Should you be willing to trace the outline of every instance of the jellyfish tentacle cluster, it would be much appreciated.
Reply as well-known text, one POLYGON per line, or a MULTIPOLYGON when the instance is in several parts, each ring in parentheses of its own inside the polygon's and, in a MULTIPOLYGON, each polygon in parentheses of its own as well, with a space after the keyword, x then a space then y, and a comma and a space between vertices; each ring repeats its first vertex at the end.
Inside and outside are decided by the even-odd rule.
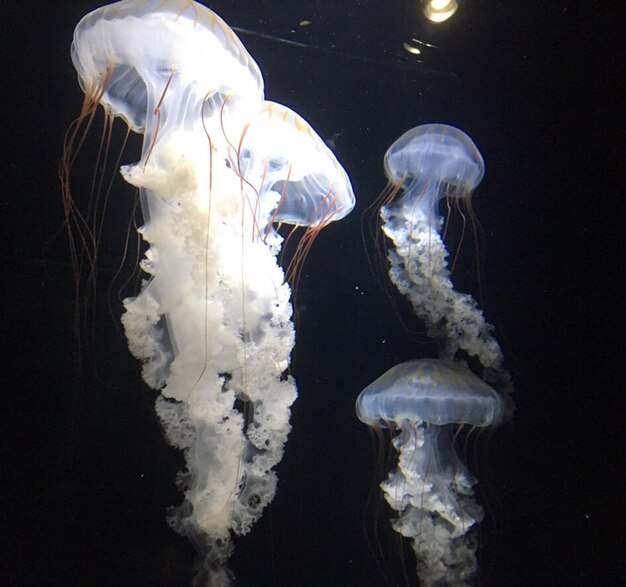
POLYGON ((99 9, 82 18, 75 31, 71 55, 87 99, 100 101, 108 115, 121 117, 133 131, 144 134, 142 159, 121 169, 124 180, 139 188, 144 222, 139 232, 149 247, 140 266, 147 275, 139 295, 125 300, 122 320, 131 353, 143 362, 143 381, 160 392, 155 407, 170 443, 185 452, 186 469, 178 479, 185 501, 168 512, 171 526, 192 541, 199 554, 195 584, 228 585, 233 577, 226 564, 232 550, 232 534, 245 535, 274 496, 277 480, 273 467, 281 460, 290 427, 290 408, 297 395, 296 384, 287 370, 295 340, 289 287, 276 257, 283 239, 273 228, 274 221, 319 227, 345 216, 356 203, 347 174, 310 125, 288 107, 264 101, 263 78, 257 66, 230 28, 214 13, 199 3, 179 0, 142 1, 126 0, 99 9))
POLYGON ((428 424, 413 425, 406 422, 401 425, 401 432, 393 438, 393 444, 399 455, 397 467, 381 485, 385 498, 392 509, 401 513, 391 522, 394 530, 403 536, 411 539, 416 556, 417 573, 423 585, 441 585, 460 586, 468 584, 477 571, 476 548, 471 532, 473 525, 483 519, 483 509, 473 498, 473 487, 476 481, 454 452, 441 463, 439 449, 443 444, 452 443, 452 425, 441 430, 436 426, 429 429, 428 424))

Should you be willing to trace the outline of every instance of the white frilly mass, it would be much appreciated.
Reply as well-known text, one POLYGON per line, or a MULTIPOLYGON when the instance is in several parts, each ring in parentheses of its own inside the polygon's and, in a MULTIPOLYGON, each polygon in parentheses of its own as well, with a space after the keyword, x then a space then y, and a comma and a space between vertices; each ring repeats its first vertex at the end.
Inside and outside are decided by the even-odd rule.
POLYGON ((137 297, 126 300, 122 320, 132 353, 143 362, 143 378, 151 386, 162 391, 155 406, 171 444, 185 451, 187 471, 178 478, 186 497, 183 505, 172 510, 168 519, 177 531, 192 538, 200 552, 208 552, 208 569, 223 568, 231 551, 230 531, 245 535, 274 496, 277 478, 272 469, 281 459, 289 430, 290 407, 297 395, 293 378, 285 374, 295 339, 291 318, 290 291, 276 258, 281 238, 271 230, 266 239, 250 237, 258 232, 248 199, 242 196, 241 181, 221 159, 213 167, 211 197, 204 163, 209 160, 209 145, 204 135, 173 131, 152 155, 144 170, 142 162, 123 170, 126 181, 143 188, 149 219, 141 229, 142 236, 150 245, 141 268, 152 275, 137 297), (248 404, 250 413, 244 415, 239 407, 248 404))
POLYGON ((388 250, 389 277, 399 291, 408 298, 416 315, 424 321, 429 336, 442 342, 441 359, 454 360, 459 350, 477 358, 484 369, 483 378, 506 393, 510 392, 510 375, 504 367, 504 357, 498 342, 493 334, 493 326, 487 322, 475 299, 470 294, 458 292, 454 288, 448 266, 449 253, 440 234, 443 221, 437 214, 434 220, 431 210, 425 208, 422 202, 400 197, 399 201, 383 206, 379 212, 383 221, 382 230, 395 246, 388 250))
POLYGON ((418 576, 423 587, 466 587, 471 585, 477 569, 476 550, 477 546, 475 537, 470 533, 475 523, 483 520, 483 510, 473 497, 476 480, 454 453, 452 434, 446 441, 451 451, 443 460, 438 453, 441 447, 436 445, 437 438, 425 433, 426 423, 416 425, 407 423, 393 439, 393 444, 399 455, 397 466, 380 485, 388 505, 400 515, 391 521, 393 529, 410 540, 416 556, 418 576))

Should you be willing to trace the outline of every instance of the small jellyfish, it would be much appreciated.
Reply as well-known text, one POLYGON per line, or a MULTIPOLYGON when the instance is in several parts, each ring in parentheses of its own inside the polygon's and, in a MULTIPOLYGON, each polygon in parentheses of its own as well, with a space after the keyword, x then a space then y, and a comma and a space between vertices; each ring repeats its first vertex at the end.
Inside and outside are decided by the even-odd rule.
POLYGON ((400 364, 390 369, 361 392, 355 405, 359 420, 372 427, 389 429, 394 432, 393 445, 399 453, 398 465, 380 485, 389 506, 399 514, 392 522, 393 529, 411 540, 417 559, 417 574, 422 586, 469 586, 477 569, 476 551, 477 545, 471 530, 483 517, 483 510, 473 497, 473 487, 477 481, 461 461, 454 448, 454 439, 460 426, 481 428, 498 426, 510 417, 512 404, 507 397, 497 392, 461 364, 445 360, 419 359, 400 364))
POLYGON ((453 360, 460 350, 476 358, 484 368, 483 378, 505 390, 510 387, 510 376, 503 366, 503 356, 499 344, 492 334, 493 326, 487 322, 472 295, 457 292, 453 286, 448 265, 448 252, 441 234, 443 222, 439 209, 442 198, 450 203, 470 200, 473 191, 483 178, 484 164, 481 154, 469 136, 457 128, 443 124, 427 124, 409 130, 391 145, 384 158, 385 172, 394 189, 392 195, 402 192, 400 196, 382 206, 380 212, 383 223, 382 230, 395 246, 388 253, 390 278, 402 294, 408 297, 417 316, 425 322, 429 336, 439 339, 443 344, 442 358, 453 360))

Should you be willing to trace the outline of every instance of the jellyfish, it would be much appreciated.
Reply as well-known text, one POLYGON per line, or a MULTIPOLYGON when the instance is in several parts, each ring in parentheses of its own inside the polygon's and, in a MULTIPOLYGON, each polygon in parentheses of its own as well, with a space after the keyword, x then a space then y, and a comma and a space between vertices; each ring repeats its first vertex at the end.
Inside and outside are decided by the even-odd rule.
POLYGON ((511 377, 504 365, 503 354, 489 324, 472 295, 454 290, 448 263, 448 252, 442 236, 443 223, 439 203, 445 199, 449 205, 469 200, 484 174, 484 162, 475 144, 463 131, 445 124, 427 124, 409 130, 391 145, 384 158, 385 171, 392 187, 380 210, 383 231, 393 244, 388 253, 390 279, 401 293, 408 298, 416 315, 425 323, 428 335, 442 343, 439 359, 419 359, 396 365, 362 391, 356 405, 358 419, 371 426, 392 429, 396 434, 392 443, 399 453, 398 466, 381 485, 387 503, 400 515, 392 523, 395 530, 411 539, 417 558, 417 573, 423 585, 469 586, 477 569, 476 544, 471 530, 483 517, 482 509, 472 497, 476 480, 463 464, 454 450, 454 438, 460 427, 484 428, 501 425, 511 417, 513 410, 511 377), (469 359, 480 372, 479 378, 466 366, 469 359))
POLYGON ((399 453, 397 466, 381 484, 386 501, 398 515, 392 522, 393 529, 410 540, 417 559, 417 575, 423 587, 440 586, 461 587, 471 584, 477 569, 476 544, 472 530, 483 517, 483 510, 473 497, 473 487, 477 481, 461 461, 454 448, 454 439, 461 426, 480 428, 499 426, 510 417, 511 403, 507 396, 497 392, 460 363, 438 359, 417 359, 394 366, 368 386, 358 396, 356 407, 358 418, 370 427, 389 429, 394 433, 392 444, 399 453))
POLYGON ((409 130, 393 143, 384 157, 384 168, 388 179, 402 195, 381 206, 382 230, 394 245, 388 252, 390 278, 400 292, 408 298, 416 315, 426 324, 428 334, 442 343, 441 358, 452 360, 459 357, 459 352, 475 358, 483 367, 482 377, 503 391, 511 391, 510 375, 504 366, 503 353, 493 333, 493 326, 486 320, 472 295, 454 290, 448 263, 448 252, 442 236, 443 219, 439 211, 441 199, 452 201, 469 200, 484 174, 484 163, 481 154, 469 136, 459 129, 445 124, 426 124, 409 130))
POLYGON ((290 408, 298 394, 288 366, 295 339, 289 286, 276 257, 283 239, 274 226, 282 222, 308 227, 303 240, 307 248, 320 229, 350 212, 356 202, 349 178, 330 150, 305 120, 285 106, 264 100, 263 78, 256 63, 226 23, 204 5, 186 0, 125 0, 95 10, 78 22, 70 53, 85 95, 82 113, 67 135, 61 173, 68 223, 80 224, 82 217, 75 212, 69 185, 71 163, 100 104, 110 120, 119 116, 133 132, 144 135, 140 161, 120 168, 125 180, 139 189, 144 225, 138 230, 148 247, 140 265, 145 275, 139 294, 124 301, 123 325, 131 353, 141 361, 143 381, 160 392, 155 407, 169 443, 185 452, 186 468, 177 479, 184 501, 166 516, 173 530, 188 537, 198 552, 195 585, 227 586, 234 576, 227 566, 234 535, 245 535, 274 497, 278 480, 273 469, 281 459, 290 428, 290 408))

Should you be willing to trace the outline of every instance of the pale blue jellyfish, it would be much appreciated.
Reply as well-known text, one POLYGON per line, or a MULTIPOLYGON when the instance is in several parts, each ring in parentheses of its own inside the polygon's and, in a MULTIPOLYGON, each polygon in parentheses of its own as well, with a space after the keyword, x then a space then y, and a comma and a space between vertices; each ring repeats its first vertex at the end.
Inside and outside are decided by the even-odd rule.
POLYGON ((470 197, 484 175, 484 160, 472 140, 458 128, 442 124, 429 124, 410 129, 387 150, 384 161, 386 174, 399 196, 381 207, 382 229, 393 245, 388 252, 390 278, 401 293, 407 296, 416 315, 426 324, 428 334, 442 343, 441 358, 415 360, 394 367, 366 388, 357 399, 357 416, 368 425, 389 428, 398 432, 392 442, 400 454, 398 466, 381 485, 388 503, 400 516, 392 522, 395 530, 411 539, 417 558, 417 575, 425 586, 464 586, 470 584, 477 567, 476 544, 470 531, 482 517, 482 510, 472 497, 475 479, 458 458, 453 446, 454 431, 461 425, 480 428, 498 426, 512 416, 513 404, 508 394, 512 391, 510 375, 503 365, 503 354, 489 324, 472 296, 454 289, 448 265, 448 253, 441 235, 443 220, 440 213, 440 201, 470 197), (481 380, 460 361, 473 357, 480 365, 481 380))
POLYGON ((441 236, 443 220, 440 214, 440 202, 445 199, 468 199, 484 175, 484 164, 482 156, 469 136, 457 128, 443 124, 427 124, 409 130, 393 143, 385 155, 384 166, 389 181, 400 189, 401 195, 381 208, 382 230, 395 246, 388 251, 390 278, 402 294, 408 297, 417 316, 425 322, 429 335, 441 341, 443 349, 441 358, 454 359, 460 350, 477 359, 484 369, 483 377, 504 391, 510 389, 510 376, 503 366, 503 356, 499 345, 492 333, 493 327, 487 321, 471 295, 454 290, 448 266, 448 252, 441 236))
MULTIPOLYGON (((259 68, 227 24, 205 6, 189 0, 126 0, 95 10, 80 21, 73 36, 72 57, 85 98, 81 120, 89 121, 100 104, 110 118, 121 117, 133 131, 144 135, 141 161, 121 168, 124 179, 139 188, 144 222, 139 232, 149 246, 141 265, 146 275, 140 294, 124 301, 123 325, 131 352, 142 361, 144 382, 161 392, 155 407, 170 443, 184 451, 187 469, 178 479, 185 501, 169 512, 168 521, 175 530, 191 539, 199 554, 196 583, 224 587, 233 578, 226 565, 232 550, 232 535, 245 535, 273 498, 277 481, 274 466, 281 460, 290 427, 290 408, 297 395, 295 383, 287 370, 295 338, 289 288, 276 258, 283 238, 272 228, 277 221, 305 225, 315 231, 349 213, 355 203, 354 195, 346 172, 308 123, 287 107, 264 100, 263 81, 259 68)), ((81 142, 70 134, 68 148, 81 142)))
POLYGON ((471 584, 477 569, 476 542, 471 531, 483 516, 482 507, 473 499, 473 487, 477 481, 460 460, 454 448, 454 436, 460 426, 480 428, 499 426, 510 417, 512 407, 509 399, 497 392, 465 367, 455 362, 431 359, 419 359, 400 364, 392 368, 364 389, 356 401, 356 411, 360 420, 370 426, 394 430, 393 444, 399 453, 398 465, 381 484, 386 501, 399 515, 391 522, 394 530, 411 539, 417 560, 417 574, 423 587, 463 587, 471 584))

